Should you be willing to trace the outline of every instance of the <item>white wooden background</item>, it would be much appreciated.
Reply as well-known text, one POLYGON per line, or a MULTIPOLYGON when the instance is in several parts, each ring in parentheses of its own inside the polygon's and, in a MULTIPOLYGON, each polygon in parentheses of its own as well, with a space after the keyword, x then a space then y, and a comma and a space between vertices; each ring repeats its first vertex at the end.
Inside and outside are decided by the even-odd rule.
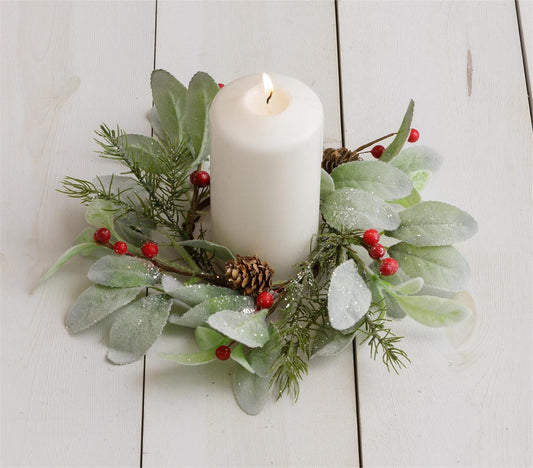
MULTIPOLYGON (((526 72, 533 62, 533 5, 531 0, 482 1, 150 1, 1 1, 1 204, 1 466, 16 466, 532 466, 532 154, 532 124, 526 85, 526 72), (416 102, 415 125, 421 132, 421 142, 436 147, 446 158, 425 197, 457 204, 478 218, 479 235, 459 247, 472 265, 471 291, 478 310, 471 321, 449 331, 429 330, 407 319, 393 326, 406 337, 405 347, 414 362, 398 376, 388 374, 381 364, 372 361, 365 346, 349 350, 337 359, 313 362, 299 402, 270 403, 259 417, 244 416, 233 401, 230 379, 223 365, 183 369, 149 354, 144 362, 116 368, 105 361, 106 324, 74 338, 62 328, 66 310, 88 283, 84 276, 88 263, 77 259, 33 294, 29 292, 42 272, 84 226, 82 206, 55 191, 64 174, 88 178, 112 171, 113 165, 94 156, 93 130, 102 122, 119 125, 131 132, 150 134, 145 115, 151 104, 149 74, 154 67, 167 69, 185 83, 196 70, 205 70, 221 83, 251 72, 269 70, 292 75, 308 83, 320 96, 325 106, 326 138, 355 146, 395 129, 411 96, 416 102)), ((178 350, 187 344, 169 332, 154 350, 178 350)))

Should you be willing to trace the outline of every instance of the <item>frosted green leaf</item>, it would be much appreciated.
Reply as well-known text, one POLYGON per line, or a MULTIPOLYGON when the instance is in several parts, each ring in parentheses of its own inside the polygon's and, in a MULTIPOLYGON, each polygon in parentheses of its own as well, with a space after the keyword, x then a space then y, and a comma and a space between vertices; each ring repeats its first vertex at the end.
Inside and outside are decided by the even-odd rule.
POLYGON ((432 178, 432 172, 425 170, 419 170, 409 174, 409 178, 411 179, 414 189, 419 192, 423 190, 430 182, 432 178))
POLYGON ((197 72, 191 79, 186 96, 185 119, 185 123, 191 142, 196 157, 195 164, 203 161, 209 153, 208 120, 209 109, 212 101, 219 90, 218 86, 214 80, 206 73, 202 72, 197 72))
POLYGON ((322 213, 327 223, 334 228, 341 231, 365 230, 373 228, 379 230, 387 229, 389 230, 397 228, 400 223, 400 219, 393 207, 381 199, 367 192, 350 188, 345 188, 336 190, 326 198, 322 206, 322 213))
POLYGON ((156 284, 160 276, 160 270, 152 263, 146 260, 134 257, 126 256, 108 255, 96 261, 89 270, 87 276, 92 281, 101 285, 113 287, 125 287, 148 286, 156 284))
POLYGON ((263 310, 259 312, 255 313, 253 309, 239 311, 231 310, 222 310, 209 317, 207 321, 210 326, 224 335, 245 345, 251 348, 262 347, 269 339, 269 332, 265 321, 267 310, 263 310))
POLYGON ((88 206, 86 212, 86 221, 91 225, 97 228, 105 227, 111 230, 113 229, 113 221, 116 210, 116 206, 111 201, 102 199, 94 199, 88 206))
POLYGON ((387 316, 396 319, 403 319, 406 315, 405 311, 401 307, 395 298, 391 295, 384 291, 383 290, 384 304, 385 302, 387 316))
POLYGON ((311 357, 322 356, 333 356, 338 354, 341 352, 351 344, 355 336, 356 332, 345 334, 335 330, 329 329, 324 329, 324 333, 318 333, 313 344, 312 354, 311 357))
POLYGON ((133 251, 132 246, 137 247, 139 250, 145 242, 151 240, 152 236, 152 231, 157 228, 157 223, 152 219, 133 212, 129 212, 115 220, 115 227, 117 234, 121 236, 123 240, 127 242, 130 251, 133 251))
POLYGON ((234 295, 232 296, 220 296, 211 298, 193 307, 181 316, 174 314, 170 316, 169 321, 174 324, 194 328, 205 324, 210 316, 217 312, 224 310, 241 310, 245 308, 250 308, 254 306, 254 302, 252 298, 248 296, 234 295))
POLYGON ((278 331, 275 325, 271 323, 269 329, 270 338, 266 344, 260 348, 253 349, 248 355, 248 360, 251 366, 258 375, 266 378, 271 376, 273 372, 273 366, 280 353, 281 347, 281 339, 278 331))
POLYGON ((168 136, 162 126, 156 107, 152 105, 151 113, 150 111, 149 121, 154 133, 160 140, 164 141, 168 141, 168 136))
POLYGON ((400 212, 401 224, 396 230, 388 230, 387 235, 417 246, 443 246, 468 239, 477 232, 477 223, 469 214, 452 205, 435 201, 427 201, 415 205, 400 212))
POLYGON ((233 386, 235 397, 241 409, 248 415, 256 415, 260 413, 266 404, 269 394, 269 390, 270 380, 249 372, 245 369, 239 366, 235 370, 233 377, 233 386))
POLYGON ((148 192, 134 179, 130 177, 111 175, 106 175, 104 176, 99 176, 92 182, 97 186, 101 186, 106 192, 117 195, 120 194, 121 200, 130 202, 135 205, 139 205, 143 201, 148 200, 149 196, 148 192))
POLYGON ((119 136, 120 145, 125 151, 127 159, 136 165, 142 170, 154 174, 160 174, 164 172, 165 168, 161 158, 165 151, 159 142, 153 138, 137 134, 127 134, 119 136))
POLYGON ((70 333, 74 334, 86 329, 95 324, 116 310, 134 300, 143 289, 142 287, 130 288, 110 288, 97 285, 93 285, 87 289, 80 295, 67 315, 65 326, 70 333))
POLYGON ((233 254, 228 248, 206 240, 200 239, 196 239, 192 240, 188 240, 180 242, 179 241, 179 245, 191 247, 198 248, 205 251, 224 262, 236 258, 233 254))
POLYGON ((396 136, 389 146, 385 150, 380 160, 384 162, 388 162, 392 160, 402 149, 408 138, 409 137, 414 110, 414 102, 415 101, 411 100, 408 107, 396 136))
POLYGON ((175 287, 177 280, 173 279, 167 275, 163 275, 163 282, 162 282, 164 291, 171 296, 191 306, 197 305, 211 298, 222 296, 234 296, 239 295, 237 291, 224 287, 207 284, 198 284, 175 287))
POLYGON ((80 244, 87 243, 95 243, 94 240, 94 235, 95 229, 92 227, 87 227, 77 236, 73 242, 73 246, 80 244))
POLYGON ((176 354, 168 353, 159 353, 158 355, 163 358, 185 365, 199 365, 206 364, 215 360, 216 358, 216 352, 217 346, 209 349, 191 353, 176 354))
POLYGON ((408 196, 411 192, 413 188, 408 176, 398 169, 388 164, 378 161, 353 161, 341 165, 337 167, 332 171, 331 176, 337 189, 349 187, 366 191, 385 200, 390 200, 402 198, 408 196))
POLYGON ((412 277, 421 277, 427 285, 454 291, 458 291, 463 288, 470 274, 470 269, 468 263, 460 253, 452 246, 430 247, 418 247, 402 242, 389 247, 389 255, 397 260, 399 265, 406 274, 412 277))
POLYGON ((333 328, 337 330, 346 330, 353 326, 368 311, 371 301, 371 293, 363 279, 357 271, 354 261, 350 259, 337 267, 332 274, 328 294, 328 314, 330 323, 333 328))
POLYGON ((468 316, 471 312, 469 308, 463 305, 448 299, 434 296, 395 296, 396 300, 405 312, 413 319, 429 327, 444 327, 459 322, 468 316))
POLYGON ((203 351, 211 348, 220 346, 227 339, 222 335, 215 331, 209 328, 199 326, 195 330, 194 334, 195 340, 199 348, 203 351))
POLYGON ((63 253, 54 263, 44 274, 37 283, 35 287, 36 288, 45 281, 49 278, 55 273, 69 260, 73 257, 77 255, 87 255, 93 252, 98 249, 102 249, 103 248, 94 242, 84 243, 75 245, 63 253))
POLYGON ((184 126, 185 106, 187 90, 176 78, 166 71, 161 69, 152 71, 151 80, 151 86, 153 99, 154 103, 160 123, 165 132, 173 143, 180 143, 184 140, 186 133, 184 126))
POLYGON ((120 315, 111 328, 109 342, 110 349, 107 354, 108 359, 116 364, 127 364, 137 360, 145 354, 161 334, 169 314, 172 302, 167 296, 160 294, 155 294, 143 298, 122 308, 120 315))
POLYGON ((231 352, 230 357, 232 359, 238 363, 245 369, 249 372, 251 373, 255 373, 253 369, 250 365, 244 354, 243 350, 243 346, 242 344, 238 344, 231 352))
POLYGON ((441 165, 442 159, 440 155, 432 148, 425 146, 420 146, 416 145, 402 150, 394 160, 390 164, 399 169, 408 175, 414 172, 422 170, 433 172, 437 171, 441 165))
POLYGON ((396 293, 405 294, 410 295, 418 293, 424 285, 424 281, 421 277, 416 277, 411 279, 390 288, 396 293))
POLYGON ((183 283, 176 278, 168 274, 162 274, 161 278, 161 282, 163 289, 165 293, 172 296, 172 294, 175 290, 180 289, 184 287, 183 283))
POLYGON ((411 193, 411 194, 406 197, 402 199, 394 200, 391 201, 391 203, 396 204, 398 204, 406 208, 417 204, 421 202, 421 197, 418 191, 414 188, 413 189, 411 193))
POLYGON ((331 176, 328 172, 321 168, 321 178, 320 195, 320 199, 323 200, 331 193, 335 190, 335 185, 333 180, 331 176))

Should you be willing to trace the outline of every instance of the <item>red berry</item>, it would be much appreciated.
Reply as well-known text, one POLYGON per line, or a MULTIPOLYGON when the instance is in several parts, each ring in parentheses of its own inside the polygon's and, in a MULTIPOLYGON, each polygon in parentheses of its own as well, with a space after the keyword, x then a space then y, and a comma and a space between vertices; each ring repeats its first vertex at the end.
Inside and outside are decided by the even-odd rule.
POLYGON ((231 354, 231 348, 227 346, 223 345, 221 345, 216 349, 215 354, 218 359, 223 361, 229 359, 229 358, 231 354))
POLYGON ((418 130, 413 128, 412 128, 410 132, 410 134, 408 138, 408 141, 412 143, 416 142, 419 138, 420 135, 418 130))
POLYGON ((386 258, 381 261, 379 268, 379 272, 384 276, 389 276, 395 274, 398 270, 398 265, 397 261, 393 258, 386 258))
POLYGON ((378 259, 384 256, 386 252, 386 250, 384 246, 378 243, 374 245, 370 248, 369 253, 370 257, 374 259, 378 259))
POLYGON ((268 309, 273 305, 274 299, 271 293, 264 291, 257 296, 256 303, 258 309, 268 309))
POLYGON ((222 89, 225 85, 221 83, 218 83, 219 90, 220 89, 222 89))
POLYGON ((210 183, 210 174, 205 171, 196 171, 191 174, 190 179, 191 183, 196 186, 202 188, 208 186, 210 183))
POLYGON ((108 243, 111 237, 111 234, 108 228, 99 228, 94 232, 93 237, 95 241, 95 242, 104 244, 108 243))
POLYGON ((378 231, 374 229, 369 229, 364 232, 363 236, 363 240, 367 245, 372 246, 378 244, 379 240, 380 240, 380 236, 378 231))
POLYGON ((385 150, 385 147, 381 145, 377 145, 373 147, 371 151, 372 156, 378 159, 380 158, 385 150))
POLYGON ((151 259, 155 257, 156 256, 158 252, 158 248, 157 244, 151 241, 148 241, 142 245, 141 251, 144 256, 151 259))
POLYGON ((113 248, 114 252, 118 254, 119 255, 124 255, 128 250, 127 244, 126 243, 122 241, 119 241, 115 243, 113 248))

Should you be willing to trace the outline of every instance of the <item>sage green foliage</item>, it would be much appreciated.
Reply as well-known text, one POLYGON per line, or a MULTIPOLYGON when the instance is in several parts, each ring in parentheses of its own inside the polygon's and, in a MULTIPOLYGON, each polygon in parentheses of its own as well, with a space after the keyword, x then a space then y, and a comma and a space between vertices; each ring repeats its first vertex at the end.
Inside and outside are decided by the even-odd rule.
POLYGON ((442 163, 442 157, 432 148, 425 146, 419 146, 417 145, 404 149, 391 161, 391 165, 399 169, 408 175, 421 170, 425 170, 434 173, 439 169, 442 163))
POLYGON ((399 304, 406 313, 408 315, 415 320, 429 327, 443 327, 451 325, 460 321, 469 316, 471 312, 467 307, 451 300, 435 296, 403 296, 397 295, 395 297, 399 304))
POLYGON ((124 256, 108 255, 96 261, 89 270, 87 276, 92 281, 103 286, 118 287, 150 286, 157 283, 160 277, 160 271, 150 262, 146 260, 134 257, 124 256))
POLYGON ((269 394, 270 380, 248 371, 244 368, 240 366, 235 369, 233 376, 233 388, 236 399, 241 409, 248 415, 256 415, 260 413, 264 407, 268 399, 269 394))
POLYGON ((316 337, 313 344, 313 348, 311 358, 319 356, 325 357, 326 356, 333 356, 338 354, 348 347, 352 343, 357 331, 347 334, 345 334, 337 330, 327 328, 316 337))
POLYGON ((248 361, 244 353, 244 349, 242 343, 240 343, 231 350, 230 358, 242 366, 246 370, 251 373, 255 373, 255 372, 248 361))
POLYGON ((470 273, 470 269, 468 264, 462 255, 452 246, 430 247, 418 247, 401 242, 389 248, 388 254, 397 260, 399 265, 406 274, 412 277, 422 277, 426 285, 453 291, 460 291, 465 285, 470 273))
POLYGON ((120 315, 111 328, 109 339, 110 348, 107 355, 108 359, 117 364, 126 364, 139 359, 144 355, 160 335, 167 321, 172 302, 170 298, 162 294, 154 294, 142 298, 122 308, 120 315))
POLYGON ((265 321, 267 310, 263 310, 255 313, 253 309, 247 310, 222 310, 212 315, 207 319, 207 323, 213 328, 226 336, 243 344, 251 348, 262 347, 269 339, 268 327, 265 321))
POLYGON ((396 136, 392 142, 388 145, 381 157, 380 161, 384 162, 388 162, 392 160, 396 156, 397 156, 407 141, 410 133, 414 110, 414 102, 415 101, 411 100, 408 107, 396 136))
POLYGON ((220 346, 226 339, 223 335, 211 329, 206 327, 198 326, 195 330, 194 334, 195 340, 200 350, 206 350, 215 347, 220 346))
POLYGON ((113 288, 97 285, 92 285, 80 295, 68 313, 65 324, 67 330, 71 333, 77 333, 90 327, 98 322, 116 310, 134 300, 144 288, 140 287, 128 288, 113 288))
POLYGON ((443 246, 466 240, 477 232, 477 223, 469 214, 452 205, 435 201, 427 201, 418 204, 399 212, 401 223, 396 230, 388 230, 387 235, 399 239, 416 246, 443 246))
POLYGON ((164 291, 172 297, 181 301, 182 302, 191 306, 195 306, 212 298, 218 298, 222 296, 238 296, 237 292, 228 288, 207 284, 197 284, 182 286, 175 289, 169 289, 163 282, 164 291))
POLYGON ((321 202, 331 193, 335 190, 335 184, 331 176, 328 172, 321 168, 321 181, 320 196, 321 202))
POLYGON ((86 210, 86 221, 91 225, 97 228, 105 227, 112 230, 114 225, 114 215, 116 207, 112 201, 101 199, 96 199, 91 201, 86 210))
MULTIPOLYGON (((171 323, 182 326, 195 328, 205 324, 211 315, 222 310, 241 310, 245 308, 254 308, 254 301, 250 296, 232 295, 222 296, 212 297, 191 308, 183 315, 172 314, 169 319, 171 323)), ((200 286, 207 286, 205 285, 197 285, 200 286)))
POLYGON ((349 187, 366 191, 385 200, 392 200, 401 198, 409 195, 413 188, 411 182, 404 172, 388 164, 378 161, 354 161, 339 165, 332 171, 331 176, 337 189, 349 187))
POLYGON ((216 350, 218 347, 218 345, 208 349, 190 353, 175 354, 171 353, 159 353, 160 357, 173 361, 180 364, 193 366, 198 365, 206 364, 216 360, 216 350))
POLYGON ((119 145, 123 150, 126 158, 130 165, 138 167, 142 171, 159 175, 163 173, 165 169, 164 158, 165 151, 163 147, 158 141, 153 138, 137 134, 123 134, 119 136, 119 145))
POLYGON ((404 198, 396 200, 391 201, 391 203, 399 204, 405 208, 415 205, 421 202, 421 197, 419 192, 414 188, 413 189, 411 193, 411 194, 404 198))
POLYGON ((233 254, 228 248, 206 240, 204 239, 194 239, 192 240, 181 241, 180 245, 187 247, 194 247, 202 250, 209 254, 213 258, 219 259, 220 261, 225 262, 236 257, 233 254))
POLYGON ((278 358, 282 342, 278 329, 274 323, 270 323, 269 332, 270 339, 261 347, 252 349, 248 355, 248 361, 254 372, 260 376, 266 378, 271 378, 274 371, 274 364, 278 358))

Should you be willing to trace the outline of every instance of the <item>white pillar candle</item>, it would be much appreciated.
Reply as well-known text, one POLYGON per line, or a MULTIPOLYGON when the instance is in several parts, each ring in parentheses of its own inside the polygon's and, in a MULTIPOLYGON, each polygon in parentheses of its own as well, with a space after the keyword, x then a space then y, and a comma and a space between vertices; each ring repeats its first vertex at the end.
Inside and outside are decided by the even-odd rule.
POLYGON ((261 74, 243 77, 226 85, 215 97, 210 110, 211 178, 211 211, 213 240, 230 248, 237 255, 256 255, 275 269, 275 280, 287 279, 294 271, 292 266, 308 257, 313 235, 317 233, 319 218, 320 184, 323 131, 323 112, 320 100, 308 86, 296 79, 281 75, 271 74, 273 89, 264 84, 261 74))

